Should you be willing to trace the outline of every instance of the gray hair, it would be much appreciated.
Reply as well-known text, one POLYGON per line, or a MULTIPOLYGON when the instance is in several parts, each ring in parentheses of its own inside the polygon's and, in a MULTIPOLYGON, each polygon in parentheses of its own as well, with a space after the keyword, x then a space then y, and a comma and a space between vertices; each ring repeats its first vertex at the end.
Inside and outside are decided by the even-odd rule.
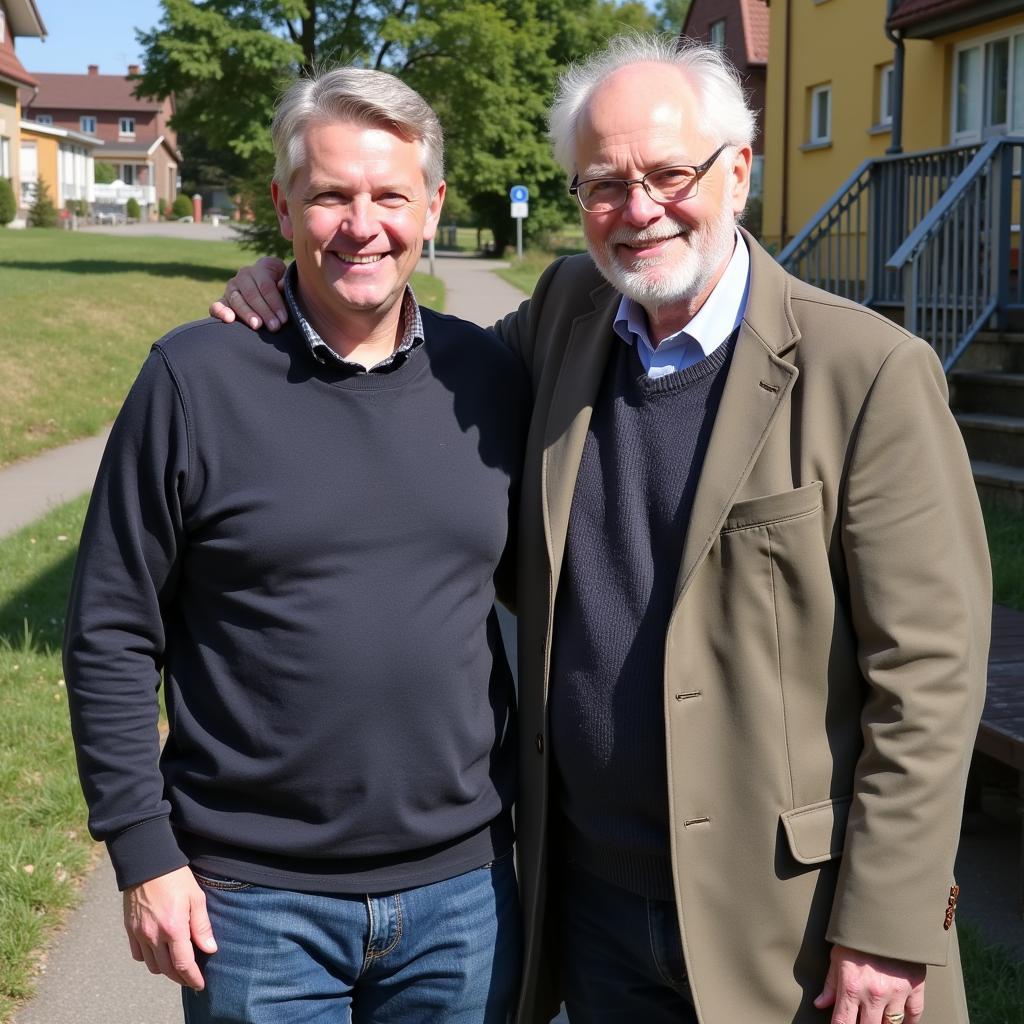
POLYGON ((389 73, 358 67, 344 67, 299 78, 282 95, 273 119, 271 130, 275 159, 274 181, 285 188, 289 186, 297 170, 305 160, 304 134, 312 123, 341 121, 388 129, 406 141, 417 142, 421 145, 424 178, 429 194, 435 194, 444 176, 443 134, 437 115, 418 93, 389 73))
POLYGON ((631 33, 611 39, 604 49, 569 67, 558 77, 555 97, 549 113, 549 132, 556 160, 570 174, 575 170, 575 137, 580 116, 595 88, 615 71, 627 66, 647 63, 664 64, 678 68, 686 73, 698 97, 704 134, 722 144, 737 146, 751 145, 755 134, 755 115, 747 103, 738 72, 720 50, 693 39, 650 34, 631 33))

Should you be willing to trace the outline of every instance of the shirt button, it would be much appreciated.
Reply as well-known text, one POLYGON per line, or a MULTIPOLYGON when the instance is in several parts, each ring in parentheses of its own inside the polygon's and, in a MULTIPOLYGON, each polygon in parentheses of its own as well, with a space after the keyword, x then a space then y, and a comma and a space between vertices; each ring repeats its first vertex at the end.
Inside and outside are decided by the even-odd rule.
POLYGON ((543 734, 539 732, 536 736, 535 743, 537 750, 538 754, 543 754, 544 746, 543 734))

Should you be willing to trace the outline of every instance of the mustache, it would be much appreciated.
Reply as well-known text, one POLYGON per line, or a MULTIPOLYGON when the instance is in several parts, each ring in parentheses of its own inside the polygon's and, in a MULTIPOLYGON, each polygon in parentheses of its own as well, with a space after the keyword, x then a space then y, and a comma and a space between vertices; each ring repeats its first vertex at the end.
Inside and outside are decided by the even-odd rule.
POLYGON ((655 227, 640 231, 636 231, 625 228, 618 228, 608 236, 607 243, 613 245, 624 244, 633 246, 658 242, 676 237, 686 238, 692 230, 678 225, 667 225, 662 227, 655 227))

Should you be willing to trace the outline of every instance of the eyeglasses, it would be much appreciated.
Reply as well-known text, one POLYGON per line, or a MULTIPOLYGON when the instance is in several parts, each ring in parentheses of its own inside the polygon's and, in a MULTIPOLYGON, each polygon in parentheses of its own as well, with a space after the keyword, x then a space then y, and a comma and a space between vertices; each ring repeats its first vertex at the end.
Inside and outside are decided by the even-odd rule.
POLYGON ((652 200, 660 204, 667 204, 688 199, 697 194, 700 179, 708 172, 717 158, 729 146, 725 143, 703 163, 696 166, 674 166, 654 169, 640 178, 628 180, 624 179, 599 177, 578 181, 578 175, 574 176, 569 188, 569 195, 575 195, 584 211, 594 213, 606 213, 621 208, 627 201, 629 190, 633 185, 641 185, 652 200))

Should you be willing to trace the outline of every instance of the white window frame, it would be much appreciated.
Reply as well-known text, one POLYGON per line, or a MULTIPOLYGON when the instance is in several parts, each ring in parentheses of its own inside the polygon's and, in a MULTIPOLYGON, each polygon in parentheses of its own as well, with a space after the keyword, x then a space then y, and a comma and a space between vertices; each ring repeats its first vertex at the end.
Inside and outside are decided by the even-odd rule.
POLYGON ((893 108, 894 76, 895 72, 894 63, 890 62, 879 67, 879 106, 876 123, 880 127, 891 128, 893 121, 893 108))
POLYGON ((135 133, 135 117, 123 116, 119 118, 119 135, 123 137, 134 137, 135 133))
POLYGON ((1018 25, 1011 29, 970 38, 956 45, 953 52, 951 88, 952 92, 950 131, 950 139, 953 144, 969 144, 979 142, 991 135, 998 135, 1002 132, 986 124, 987 108, 989 100, 989 45, 1004 40, 1009 40, 1008 50, 1007 115, 1005 130, 1013 135, 1024 130, 1024 84, 1019 92, 1014 90, 1016 61, 1024 60, 1019 51, 1024 50, 1024 32, 1018 25), (981 117, 977 128, 969 127, 959 131, 957 127, 960 115, 960 90, 959 74, 961 53, 975 49, 979 51, 981 61, 979 78, 981 93, 981 117))
POLYGON ((79 122, 80 131, 87 134, 96 134, 97 128, 97 119, 96 115, 80 115, 79 122))
POLYGON ((726 18, 721 18, 711 23, 708 30, 709 34, 709 45, 723 52, 726 47, 726 18))
POLYGON ((35 123, 43 125, 53 125, 53 116, 49 114, 37 114, 35 117, 35 123))
POLYGON ((827 83, 810 88, 810 119, 808 134, 808 145, 813 146, 831 144, 832 98, 832 83, 827 83), (820 96, 825 98, 826 125, 824 134, 818 133, 818 109, 820 96))
POLYGON ((6 16, 4 10, 0 8, 0 43, 4 42, 6 38, 6 16))
POLYGON ((0 136, 0 178, 12 179, 13 175, 13 169, 11 161, 11 138, 4 136, 0 136))

